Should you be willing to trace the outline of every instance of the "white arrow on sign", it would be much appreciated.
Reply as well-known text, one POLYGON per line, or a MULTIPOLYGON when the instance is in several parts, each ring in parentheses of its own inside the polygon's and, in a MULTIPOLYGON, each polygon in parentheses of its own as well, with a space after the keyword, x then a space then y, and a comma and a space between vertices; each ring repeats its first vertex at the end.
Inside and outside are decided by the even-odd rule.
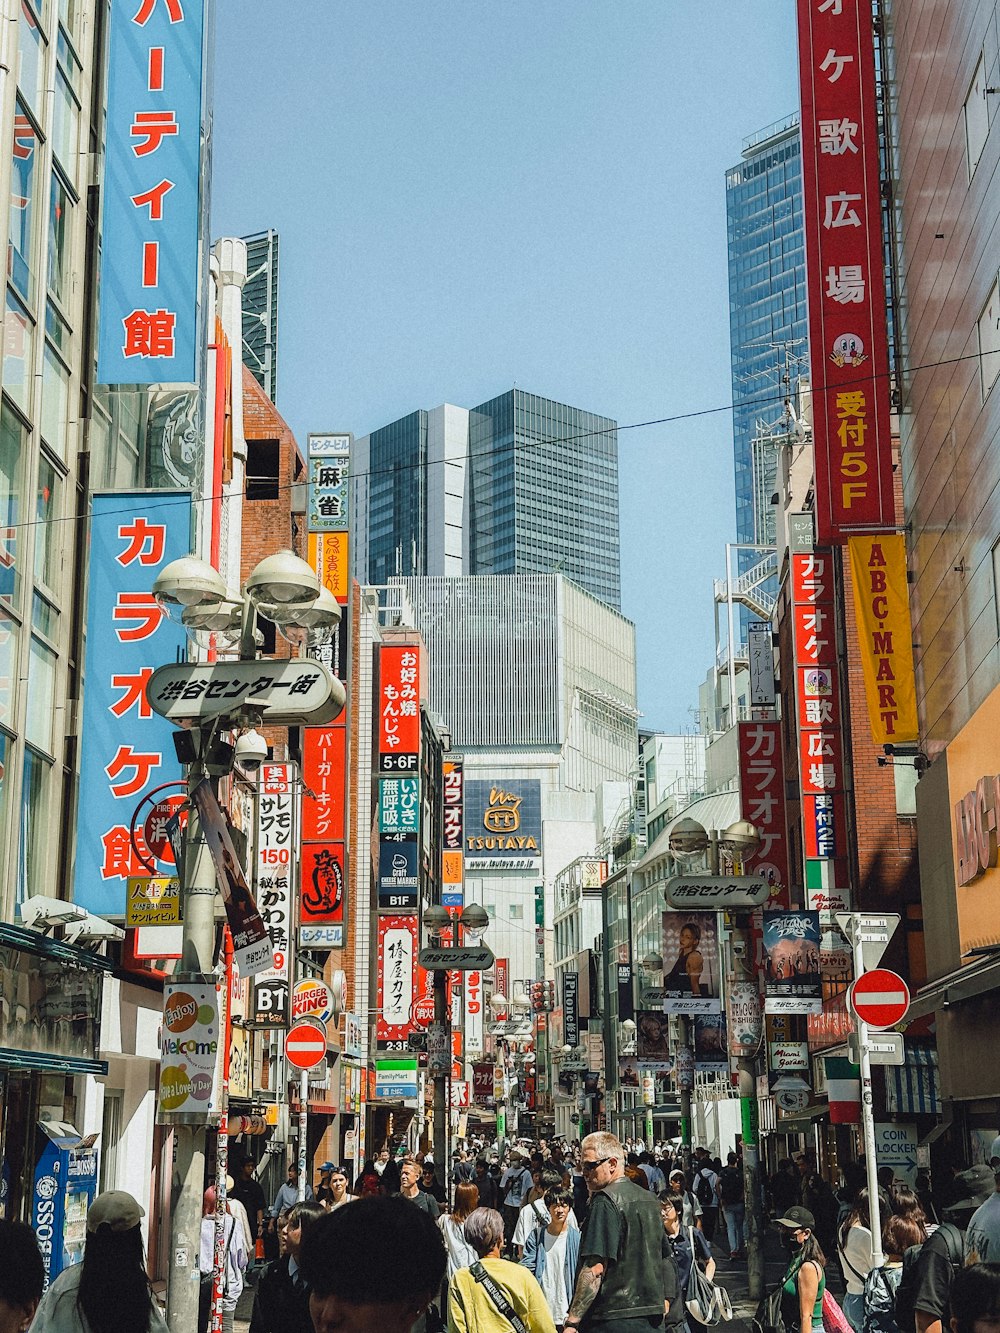
POLYGON ((852 945, 857 941, 860 945, 864 971, 872 970, 877 967, 900 922, 899 913, 849 913, 839 912, 835 914, 838 925, 852 945))

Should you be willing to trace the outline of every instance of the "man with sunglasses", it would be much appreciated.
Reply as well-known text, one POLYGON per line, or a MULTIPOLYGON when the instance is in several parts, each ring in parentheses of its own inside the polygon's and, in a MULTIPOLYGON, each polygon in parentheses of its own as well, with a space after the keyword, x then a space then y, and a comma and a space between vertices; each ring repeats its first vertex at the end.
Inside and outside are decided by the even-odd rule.
POLYGON ((578 1271, 574 1291, 564 1327, 568 1331, 584 1327, 586 1333, 644 1333, 661 1326, 675 1287, 673 1261, 662 1225, 658 1201, 648 1190, 641 1189, 625 1176, 625 1153, 619 1140, 610 1133, 598 1132, 585 1137, 581 1146, 581 1166, 590 1197, 581 1237, 578 1271))

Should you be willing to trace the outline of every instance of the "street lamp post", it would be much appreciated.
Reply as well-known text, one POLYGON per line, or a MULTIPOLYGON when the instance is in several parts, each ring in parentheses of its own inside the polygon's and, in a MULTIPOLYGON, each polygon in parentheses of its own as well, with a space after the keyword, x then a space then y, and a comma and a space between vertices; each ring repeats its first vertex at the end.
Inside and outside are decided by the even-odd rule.
MULTIPOLYGON (((308 564, 289 551, 281 551, 261 561, 248 578, 243 595, 228 592, 220 573, 196 554, 166 564, 155 580, 152 591, 163 612, 181 622, 192 638, 207 634, 227 635, 231 641, 238 641, 240 658, 256 658, 256 618, 259 610, 283 629, 305 622, 306 631, 329 632, 341 613, 322 603, 318 577, 308 564)), ((205 836, 194 792, 210 773, 209 742, 224 727, 260 721, 254 710, 243 707, 231 712, 223 705, 203 726, 191 726, 193 758, 187 764, 188 811, 181 876, 182 923, 182 957, 175 980, 204 985, 214 985, 216 867, 205 836)), ((206 1132, 211 1121, 200 1113, 170 1118, 175 1138, 175 1157, 180 1186, 172 1212, 166 1317, 171 1328, 192 1329, 197 1326, 200 1284, 199 1263, 206 1132)), ((217 1231, 226 1207, 224 1177, 217 1198, 217 1231)), ((338 685, 341 708, 344 701, 343 689, 338 685)))

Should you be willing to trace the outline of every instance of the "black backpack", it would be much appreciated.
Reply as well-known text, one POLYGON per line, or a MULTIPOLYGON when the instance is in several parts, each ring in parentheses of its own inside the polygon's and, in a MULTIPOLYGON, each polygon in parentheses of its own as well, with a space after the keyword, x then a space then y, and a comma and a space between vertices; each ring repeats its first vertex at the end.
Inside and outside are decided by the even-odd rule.
POLYGON ((703 1168, 698 1172, 695 1190, 697 1201, 704 1207, 711 1207, 716 1205, 716 1197, 711 1183, 703 1168))
POLYGON ((721 1198, 722 1204, 743 1202, 743 1175, 736 1167, 726 1166, 720 1176, 721 1198))
POLYGON ((787 1333, 781 1310, 783 1290, 783 1284, 779 1284, 773 1291, 762 1299, 751 1322, 752 1333, 787 1333))
MULTIPOLYGON (((908 1248, 904 1254, 901 1280, 895 1296, 894 1313, 896 1323, 901 1333, 911 1333, 915 1328, 915 1298, 919 1283, 919 1261, 926 1242, 908 1248)), ((952 1280, 964 1263, 964 1245, 962 1232, 954 1224, 945 1222, 940 1225, 934 1234, 942 1237, 946 1245, 952 1280)))

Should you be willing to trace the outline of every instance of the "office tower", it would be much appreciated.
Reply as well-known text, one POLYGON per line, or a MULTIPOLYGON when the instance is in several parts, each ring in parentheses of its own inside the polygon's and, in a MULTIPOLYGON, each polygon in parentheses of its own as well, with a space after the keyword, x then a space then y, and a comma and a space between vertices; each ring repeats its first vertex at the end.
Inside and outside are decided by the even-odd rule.
POLYGON ((804 235, 802 209, 801 144, 797 113, 750 136, 744 143, 741 161, 726 173, 730 304, 730 320, 737 542, 771 545, 774 540, 772 495, 775 489, 776 455, 774 444, 753 446, 756 437, 776 426, 781 419, 786 365, 791 366, 793 389, 796 365, 805 365, 807 342, 804 235))
POLYGON ((381 585, 394 576, 509 574, 562 574, 612 607, 620 606, 620 550, 618 516, 617 424, 610 419, 514 389, 470 410, 446 404, 431 411, 416 411, 356 441, 352 452, 352 524, 355 535, 354 571, 360 581, 381 585))
POLYGON ((276 231, 270 229, 246 237, 248 277, 243 292, 243 336, 242 361, 273 403, 276 403, 279 267, 279 237, 276 231))

